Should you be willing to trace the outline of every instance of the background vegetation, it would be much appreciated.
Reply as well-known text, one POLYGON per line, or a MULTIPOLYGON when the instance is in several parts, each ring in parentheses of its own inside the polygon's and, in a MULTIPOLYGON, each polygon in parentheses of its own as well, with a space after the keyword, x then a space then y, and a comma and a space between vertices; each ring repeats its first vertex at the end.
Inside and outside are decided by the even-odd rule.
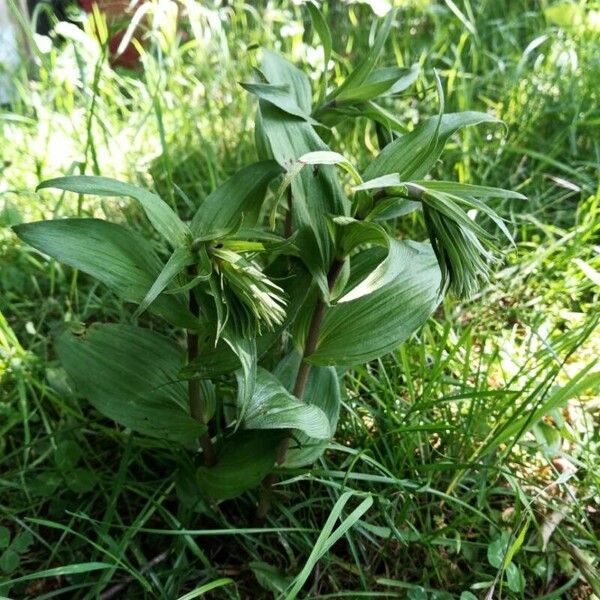
MULTIPOLYGON (((259 46, 280 50, 318 77, 324 65, 306 10, 290 1, 253 4, 152 1, 140 69, 133 73, 110 68, 102 43, 103 28, 57 23, 51 41, 35 35, 35 77, 25 66, 15 75, 16 102, 0 112, 0 593, 13 598, 275 598, 296 577, 305 598, 585 598, 600 597, 600 432, 598 304, 600 285, 600 4, 518 0, 403 0, 384 63, 421 64, 423 72, 416 89, 389 104, 408 128, 437 111, 433 67, 442 75, 448 110, 486 110, 504 119, 507 128, 471 128, 454 137, 437 170, 439 178, 516 189, 530 200, 496 207, 510 221, 517 240, 491 284, 468 304, 449 300, 419 333, 390 356, 344 375, 348 390, 338 435, 322 461, 279 485, 303 500, 273 509, 264 528, 251 529, 253 494, 200 514, 175 475, 183 460, 178 451, 119 429, 73 397, 53 350, 52 335, 65 321, 124 320, 120 302, 103 287, 20 244, 7 226, 23 221, 79 215, 108 217, 146 227, 135 207, 33 191, 40 180, 69 173, 105 174, 153 187, 178 204, 174 183, 196 202, 254 157, 252 123, 255 102, 237 83, 249 80, 259 46), (373 505, 347 531, 341 523, 369 496, 373 505)), ((334 31, 334 50, 342 61, 361 57, 385 1, 366 3, 327 2, 323 10, 334 31)), ((362 165, 376 150, 374 129, 338 150, 362 165)), ((416 218, 412 233, 425 237, 416 218)))

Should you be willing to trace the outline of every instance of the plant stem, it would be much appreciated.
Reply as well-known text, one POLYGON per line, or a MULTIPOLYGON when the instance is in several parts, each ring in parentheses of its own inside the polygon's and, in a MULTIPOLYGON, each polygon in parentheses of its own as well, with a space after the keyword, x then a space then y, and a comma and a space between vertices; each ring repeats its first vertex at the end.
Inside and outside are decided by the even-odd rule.
MULTIPOLYGON (((203 409, 203 403, 201 394, 200 381, 197 377, 188 379, 188 399, 190 412, 191 416, 205 427, 207 427, 204 420, 203 409)), ((214 464, 216 460, 216 456, 213 444, 207 429, 199 438, 200 445, 203 451, 205 465, 210 466, 214 464)), ((187 345, 188 365, 196 360, 198 356, 198 334, 194 331, 187 331, 187 345)), ((195 317, 199 317, 199 307, 193 289, 189 293, 189 307, 190 311, 195 317)), ((195 265, 188 267, 188 273, 193 279, 197 274, 197 269, 195 265)))
MULTIPOLYGON (((322 324, 327 311, 327 305, 322 298, 318 298, 310 323, 301 361, 296 378, 293 390, 293 394, 300 400, 303 398, 311 369, 311 364, 306 360, 316 349, 322 324)), ((264 490, 261 494, 257 510, 256 517, 259 522, 264 520, 271 506, 269 490, 278 478, 274 472, 263 479, 264 490)), ((331 291, 344 265, 345 259, 336 258, 332 264, 327 276, 328 288, 331 291)), ((282 465, 286 460, 291 439, 288 434, 281 442, 278 448, 276 461, 278 465, 282 465)))
POLYGON ((291 237, 293 232, 293 215, 292 211, 293 205, 293 201, 291 185, 287 188, 287 209, 285 217, 284 228, 284 236, 287 238, 291 237))

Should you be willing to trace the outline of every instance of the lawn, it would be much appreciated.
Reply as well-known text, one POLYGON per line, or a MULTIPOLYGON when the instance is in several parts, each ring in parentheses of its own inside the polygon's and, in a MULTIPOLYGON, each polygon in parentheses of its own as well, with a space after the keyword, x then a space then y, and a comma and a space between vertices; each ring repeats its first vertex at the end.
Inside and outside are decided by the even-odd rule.
MULTIPOLYGON (((504 124, 467 127, 452 135, 430 174, 436 179, 507 188, 528 198, 489 201, 504 219, 515 244, 498 238, 500 260, 488 282, 467 300, 449 294, 431 317, 397 349, 362 366, 337 370, 343 382, 339 425, 326 451, 311 468, 286 469, 265 520, 253 516, 260 492, 253 490, 219 504, 201 502, 187 476, 195 461, 192 449, 133 432, 96 412, 76 391, 57 356, 54 340, 65 327, 98 321, 141 325, 172 336, 175 330, 149 313, 132 319, 130 307, 102 283, 23 244, 10 227, 39 219, 96 217, 130 225, 161 247, 143 212, 133 202, 36 188, 43 180, 66 175, 106 175, 154 190, 187 220, 213 190, 257 157, 254 140, 255 99, 239 83, 252 81, 262 48, 278 52, 309 74, 316 98, 324 67, 320 41, 306 6, 293 2, 210 2, 153 0, 138 32, 139 66, 132 71, 110 64, 102 15, 54 25, 51 39, 27 31, 34 56, 12 75, 12 100, 0 109, 0 594, 3 598, 158 598, 162 599, 231 598, 587 599, 600 597, 600 364, 600 4, 543 0, 401 0, 379 66, 421 67, 415 84, 383 102, 405 133, 439 112, 438 76, 448 112, 480 111, 503 120, 504 124)), ((387 2, 323 2, 322 12, 333 32, 333 52, 326 76, 330 86, 343 82, 351 66, 368 53, 387 2)), ((362 170, 379 151, 380 128, 363 117, 345 120, 327 134, 327 144, 362 170)), ((425 240, 428 235, 419 211, 397 220, 397 236, 425 240)))

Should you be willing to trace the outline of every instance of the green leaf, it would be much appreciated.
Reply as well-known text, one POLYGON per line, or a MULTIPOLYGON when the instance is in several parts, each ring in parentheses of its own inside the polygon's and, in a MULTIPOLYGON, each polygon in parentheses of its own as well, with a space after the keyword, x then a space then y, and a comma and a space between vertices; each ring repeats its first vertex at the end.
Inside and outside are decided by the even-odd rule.
POLYGON ((421 208, 421 203, 416 201, 408 200, 403 197, 392 196, 379 200, 366 216, 367 220, 376 222, 394 219, 410 214, 421 208))
POLYGON ((258 583, 263 589, 279 594, 283 593, 291 584, 291 577, 283 574, 275 567, 263 561, 254 561, 249 563, 249 566, 256 578, 258 583))
POLYGON ((8 547, 0 556, 0 570, 5 573, 9 574, 13 572, 18 568, 20 564, 20 560, 19 556, 15 551, 8 547))
POLYGON ((244 419, 246 413, 251 403, 255 390, 257 371, 257 340, 253 337, 245 337, 234 332, 229 326, 223 334, 223 338, 237 357, 241 366, 240 370, 236 371, 236 377, 238 384, 237 406, 238 406, 238 426, 244 419))
POLYGON ((283 85, 288 86, 290 93, 301 110, 308 114, 312 113, 312 93, 309 79, 305 73, 293 65, 279 54, 263 49, 261 62, 260 71, 269 83, 275 85, 283 85))
MULTIPOLYGON (((394 349, 404 341, 429 318, 439 303, 440 299, 441 274, 431 245, 413 242, 400 242, 404 254, 403 267, 394 280, 370 294, 348 302, 336 304, 329 309, 324 320, 316 351, 308 359, 312 364, 327 365, 350 365, 363 363, 378 357, 394 349)), ((353 271, 370 272, 380 260, 380 255, 367 250, 359 254, 353 263, 353 271)), ((356 278, 351 276, 350 289, 356 284, 356 278)))
POLYGON ((348 91, 343 97, 339 96, 337 101, 351 102, 372 100, 378 97, 396 94, 404 90, 417 80, 419 73, 419 65, 416 64, 409 68, 387 67, 373 71, 361 85, 348 91))
POLYGON ((406 246, 390 237, 388 233, 378 224, 365 221, 360 221, 346 217, 338 217, 333 220, 337 227, 336 235, 338 252, 346 256, 361 245, 368 244, 380 245, 386 248, 387 254, 380 264, 375 267, 363 280, 341 296, 337 302, 341 303, 351 301, 371 293, 393 281, 404 269, 404 263, 408 256, 406 246))
POLYGON ((10 542, 10 533, 9 529, 4 526, 0 526, 0 549, 5 549, 3 548, 9 547, 8 546, 10 542))
POLYGON ((47 570, 39 571, 12 580, 3 585, 13 585, 17 583, 39 579, 58 577, 73 575, 94 571, 110 569, 114 569, 114 564, 98 562, 89 562, 63 566, 52 568, 47 570))
POLYGON ((442 152, 446 142, 450 136, 463 127, 484 123, 502 123, 499 119, 485 113, 476 112, 447 113, 440 118, 434 117, 421 123, 411 132, 401 136, 388 145, 384 149, 367 168, 363 174, 364 181, 392 173, 398 173, 401 180, 421 179, 432 169, 442 152), (433 143, 437 136, 437 143, 433 143))
POLYGON ((372 47, 368 52, 366 56, 361 62, 346 78, 342 84, 327 97, 328 102, 334 99, 341 101, 351 99, 353 92, 363 84, 367 80, 373 69, 384 47, 385 42, 391 29, 396 10, 390 10, 386 16, 376 36, 372 47))
POLYGON ((319 123, 314 119, 309 114, 299 107, 291 93, 288 84, 283 84, 279 85, 259 83, 241 83, 240 85, 247 91, 255 95, 259 98, 274 105, 279 109, 288 114, 297 117, 314 125, 319 123))
POLYGON ((430 205, 434 209, 448 218, 470 229, 474 229, 478 234, 484 237, 489 234, 477 226, 461 207, 464 203, 468 203, 470 209, 475 206, 472 198, 468 202, 457 196, 453 196, 431 189, 426 185, 418 184, 414 182, 403 182, 396 173, 375 178, 355 187, 355 191, 360 191, 377 188, 386 189, 391 189, 394 194, 417 198, 422 202, 430 205))
MULTIPOLYGON (((312 366, 303 397, 303 401, 310 405, 318 406, 328 418, 331 437, 335 433, 339 416, 341 400, 340 383, 334 367, 320 367, 312 366)), ((287 468, 299 468, 311 465, 321 456, 327 447, 330 440, 321 440, 313 438, 300 431, 294 431, 286 460, 283 466, 287 468)), ((297 352, 292 352, 282 359, 275 369, 274 373, 289 392, 293 389, 301 360, 301 355, 297 352)))
POLYGON ((184 245, 190 238, 189 228, 182 222, 174 211, 157 195, 142 188, 106 177, 94 176, 71 176, 53 179, 42 182, 37 189, 55 188, 80 194, 89 194, 112 197, 119 196, 131 197, 139 202, 155 229, 174 247, 184 245))
POLYGON ((134 313, 134 317, 137 317, 145 311, 157 298, 161 294, 174 278, 182 272, 185 268, 193 263, 193 254, 188 246, 183 246, 175 249, 169 259, 134 313))
MULTIPOLYGON (((333 166, 329 165, 316 166, 312 169, 301 169, 291 182, 293 221, 293 227, 304 238, 297 243, 308 252, 314 254, 317 259, 306 263, 313 273, 317 264, 324 273, 331 260, 331 242, 327 225, 326 214, 348 214, 349 204, 343 193, 333 166)), ((329 151, 327 147, 308 123, 292 119, 269 104, 260 103, 260 112, 262 119, 262 129, 272 156, 286 170, 302 156, 315 151, 329 151)))
POLYGON ((193 218, 190 227, 194 237, 209 239, 213 236, 218 237, 223 233, 239 225, 241 217, 244 229, 249 229, 255 227, 258 221, 268 186, 271 181, 283 171, 275 161, 265 160, 248 166, 242 169, 211 193, 201 204, 193 218))
POLYGON ((316 405, 307 403, 295 397, 286 390, 275 376, 260 367, 257 372, 256 382, 250 402, 243 421, 244 427, 248 429, 296 429, 313 438, 320 439, 325 439, 331 436, 329 421, 325 413, 316 405))
POLYGON ((345 492, 339 498, 333 508, 317 539, 309 556, 302 570, 296 578, 285 596, 285 600, 294 600, 304 585, 318 561, 328 552, 331 547, 351 529, 368 510, 371 506, 373 502, 372 496, 368 496, 344 519, 341 522, 337 529, 333 529, 338 518, 341 518, 342 512, 349 500, 353 496, 353 492, 345 492))
POLYGON ((336 244, 338 252, 341 256, 347 256, 354 250, 362 245, 369 244, 373 244, 383 246, 387 246, 388 242, 388 236, 385 230, 378 224, 362 221, 349 217, 334 217, 333 222, 336 228, 336 244))
POLYGON ((520 549, 525 541, 525 537, 530 525, 530 519, 528 519, 523 526, 508 550, 504 558, 503 562, 504 568, 507 568, 511 563, 515 555, 520 549))
POLYGON ((519 593, 523 592, 525 585, 525 579, 521 571, 515 564, 511 563, 506 569, 506 576, 507 584, 509 588, 512 592, 519 593))
POLYGON ((61 441, 58 445, 54 457, 55 463, 58 469, 64 473, 72 470, 77 464, 81 456, 81 448, 79 444, 71 440, 61 441))
POLYGON ((230 578, 219 578, 221 579, 214 580, 199 587, 183 595, 178 597, 177 600, 193 600, 202 596, 204 596, 209 592, 214 590, 228 585, 235 584, 234 580, 230 578))
POLYGON ((508 550, 510 539, 510 534, 505 531, 487 546, 487 555, 488 561, 492 567, 499 569, 503 567, 504 559, 508 550))
POLYGON ((69 489, 78 494, 86 493, 92 490, 95 486, 97 482, 97 476, 94 472, 87 469, 79 468, 72 471, 66 478, 69 489))
POLYGON ((499 188, 461 183, 448 181, 426 180, 419 180, 411 182, 425 188, 431 190, 445 193, 461 197, 490 198, 499 198, 527 200, 526 196, 514 191, 499 188))
POLYGON ((178 375, 184 360, 183 351, 167 338, 149 330, 120 324, 94 324, 80 337, 66 332, 59 337, 56 344, 59 357, 67 373, 73 381, 79 394, 86 397, 97 410, 110 419, 143 434, 162 439, 188 443, 202 434, 203 426, 189 416, 185 383, 178 380, 178 375))
POLYGON ((10 546, 12 549, 18 553, 23 553, 27 551, 29 547, 33 544, 34 540, 33 536, 29 530, 25 530, 18 533, 15 537, 13 541, 10 546))
POLYGON ((245 430, 237 432, 225 442, 219 451, 219 457, 216 464, 211 467, 199 467, 197 474, 198 482, 203 493, 213 501, 221 501, 237 497, 244 492, 257 487, 265 476, 274 468, 278 446, 282 438, 282 433, 277 431, 262 431, 245 430))
POLYGON ((318 116, 324 124, 332 127, 345 117, 354 118, 362 117, 373 121, 380 124, 387 129, 399 132, 405 132, 406 128, 396 115, 373 101, 326 105, 319 109, 318 116))
POLYGON ((394 282, 403 272, 406 267, 406 261, 411 259, 411 253, 405 243, 396 240, 388 237, 388 253, 384 260, 371 271, 368 276, 352 289, 344 294, 338 301, 338 303, 350 302, 373 293, 387 285, 394 282))
MULTIPOLYGON (((161 265, 150 244, 136 233, 120 225, 97 219, 65 219, 52 221, 42 221, 18 225, 13 228, 20 239, 42 252, 101 281, 127 301, 140 302, 160 273, 161 265)), ((180 298, 173 296, 161 296, 152 306, 152 310, 175 325, 186 327, 195 327, 197 322, 180 298)))

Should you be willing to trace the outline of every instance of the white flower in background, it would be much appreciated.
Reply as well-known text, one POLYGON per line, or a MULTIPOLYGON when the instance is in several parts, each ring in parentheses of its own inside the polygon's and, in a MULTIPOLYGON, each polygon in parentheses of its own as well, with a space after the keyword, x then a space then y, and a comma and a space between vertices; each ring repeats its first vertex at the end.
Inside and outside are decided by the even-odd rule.
POLYGON ((286 24, 281 27, 280 32, 281 37, 287 37, 302 36, 304 29, 301 23, 292 21, 292 22, 286 24))

